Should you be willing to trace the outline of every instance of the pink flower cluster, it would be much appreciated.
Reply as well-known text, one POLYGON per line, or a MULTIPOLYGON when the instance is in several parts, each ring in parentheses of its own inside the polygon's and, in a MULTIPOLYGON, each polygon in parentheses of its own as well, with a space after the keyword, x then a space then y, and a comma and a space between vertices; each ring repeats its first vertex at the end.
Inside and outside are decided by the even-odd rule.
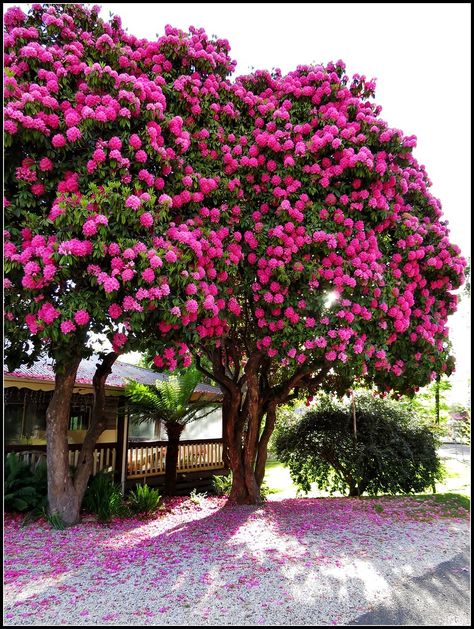
MULTIPOLYGON (((232 80, 227 78, 234 68, 227 41, 209 39, 202 29, 190 28, 188 34, 169 26, 157 41, 140 40, 123 30, 119 20, 101 24, 99 36, 89 27, 97 13, 77 4, 36 8, 28 29, 19 11, 6 12, 5 63, 6 70, 5 131, 20 143, 34 131, 43 141, 29 144, 13 173, 17 188, 5 210, 9 222, 26 215, 18 199, 25 190, 44 234, 30 232, 6 239, 5 255, 32 301, 47 287, 66 287, 61 329, 66 336, 91 319, 101 326, 124 324, 128 335, 112 330, 113 345, 119 349, 135 334, 169 349, 184 341, 191 350, 199 343, 215 349, 239 334, 244 320, 248 346, 264 353, 285 369, 340 369, 351 379, 366 375, 390 387, 411 387, 453 367, 446 346, 448 317, 457 307, 453 291, 461 285, 466 264, 457 246, 451 244, 439 201, 430 194, 430 179, 412 154, 417 142, 380 119, 380 107, 371 101, 376 84, 362 76, 347 77, 343 62, 302 66, 289 73, 258 71, 232 80), (97 294, 96 304, 67 305, 75 286, 77 294, 97 294), (57 34, 50 46, 40 45, 39 38, 51 24, 57 34), (74 77, 75 95, 65 91, 63 77, 74 77)), ((189 353, 159 352, 159 367, 178 365, 189 353)), ((29 321, 30 329, 56 324, 48 312, 29 321)), ((248 357, 243 346, 238 349, 243 365, 248 357)), ((15 286, 15 274, 6 278, 15 286)))

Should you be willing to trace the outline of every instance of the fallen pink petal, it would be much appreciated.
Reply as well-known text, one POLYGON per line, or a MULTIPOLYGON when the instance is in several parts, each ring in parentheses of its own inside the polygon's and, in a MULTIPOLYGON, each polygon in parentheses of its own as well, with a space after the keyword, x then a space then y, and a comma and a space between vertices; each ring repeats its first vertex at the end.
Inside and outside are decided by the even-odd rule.
POLYGON ((447 517, 442 504, 430 498, 418 501, 414 497, 365 499, 339 498, 271 499, 261 506, 229 506, 224 498, 206 497, 199 508, 184 497, 166 500, 167 511, 148 519, 115 519, 108 527, 89 521, 59 532, 41 520, 22 528, 20 516, 7 516, 5 524, 5 625, 59 625, 66 618, 68 624, 109 625, 137 624, 152 625, 315 625, 344 624, 390 598, 392 587, 403 579, 416 577, 456 555, 465 546, 469 529, 468 511, 459 507, 457 516, 447 517), (374 512, 374 503, 383 506, 381 513, 374 512))

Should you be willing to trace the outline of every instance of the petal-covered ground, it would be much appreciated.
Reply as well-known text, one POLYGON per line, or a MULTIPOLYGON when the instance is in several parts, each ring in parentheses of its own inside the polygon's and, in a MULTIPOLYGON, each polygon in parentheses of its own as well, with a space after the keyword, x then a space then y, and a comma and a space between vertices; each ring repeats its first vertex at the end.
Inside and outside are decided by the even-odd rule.
POLYGON ((319 625, 344 624, 370 609, 375 604, 389 599, 392 586, 408 576, 419 576, 466 548, 469 538, 468 512, 459 509, 456 516, 446 517, 444 506, 431 499, 420 501, 410 498, 349 499, 345 498, 271 500, 259 507, 226 505, 225 499, 207 497, 198 505, 183 497, 166 502, 167 509, 149 520, 132 519, 115 521, 108 527, 89 520, 61 532, 40 521, 21 528, 21 518, 7 517, 4 538, 5 564, 4 625, 319 625))

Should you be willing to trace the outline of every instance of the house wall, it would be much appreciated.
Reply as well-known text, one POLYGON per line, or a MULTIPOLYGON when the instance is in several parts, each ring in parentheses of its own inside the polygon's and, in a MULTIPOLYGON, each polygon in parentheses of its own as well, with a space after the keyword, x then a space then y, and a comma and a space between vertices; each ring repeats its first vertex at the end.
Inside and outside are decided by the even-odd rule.
MULTIPOLYGON (((7 444, 46 445, 46 408, 53 393, 52 389, 48 390, 32 389, 28 387, 8 386, 4 388, 5 406, 5 440, 7 444), (10 427, 19 425, 23 427, 14 434, 10 427)), ((197 420, 186 426, 181 436, 182 440, 222 438, 222 410, 220 406, 206 417, 197 420)), ((125 411, 125 399, 114 391, 106 397, 106 413, 107 421, 105 429, 99 437, 96 443, 109 443, 117 442, 117 413, 125 411)), ((129 439, 148 440, 167 440, 166 430, 158 421, 156 425, 150 424, 144 424, 134 427, 130 426, 129 439)), ((72 408, 92 409, 93 397, 90 388, 74 393, 72 408)), ((87 430, 70 429, 68 433, 68 443, 73 444, 83 443, 87 430)))
MULTIPOLYGON (((203 418, 190 423, 185 427, 181 436, 181 440, 212 439, 222 438, 222 410, 220 406, 210 414, 203 418)), ((164 441, 168 440, 165 427, 160 422, 135 424, 131 422, 129 429, 129 440, 134 441, 151 441, 155 440, 164 441)), ((203 415, 207 412, 203 410, 203 415)))
POLYGON ((187 425, 183 431, 181 438, 182 440, 222 438, 222 406, 216 409, 209 415, 202 419, 199 419, 187 425))

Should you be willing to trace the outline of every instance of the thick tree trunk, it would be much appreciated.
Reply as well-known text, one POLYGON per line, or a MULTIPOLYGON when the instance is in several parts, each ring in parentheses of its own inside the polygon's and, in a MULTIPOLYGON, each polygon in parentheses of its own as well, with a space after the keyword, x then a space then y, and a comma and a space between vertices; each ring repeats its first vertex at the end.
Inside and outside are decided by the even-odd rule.
POLYGON ((259 504, 262 500, 258 483, 255 474, 255 465, 259 438, 260 418, 261 409, 260 405, 258 379, 258 366, 261 355, 254 355, 247 363, 245 370, 246 378, 246 390, 245 399, 242 405, 242 395, 234 393, 231 397, 231 402, 228 406, 229 415, 226 419, 227 433, 228 434, 230 467, 232 471, 232 486, 229 501, 241 504, 259 504))
POLYGON ((112 367, 118 357, 118 353, 112 352, 103 359, 102 363, 98 365, 93 378, 94 394, 94 402, 91 415, 91 422, 83 443, 74 477, 74 486, 80 506, 81 505, 90 475, 93 468, 93 454, 98 438, 103 431, 106 423, 105 408, 106 403, 105 386, 107 378, 112 371, 112 367))
POLYGON ((68 365, 63 375, 56 375, 55 390, 47 411, 47 457, 48 479, 48 501, 50 514, 57 514, 67 527, 79 522, 81 505, 93 464, 93 454, 98 437, 104 429, 105 421, 105 382, 118 355, 112 351, 98 367, 93 379, 94 391, 94 402, 90 425, 81 450, 77 467, 72 478, 69 466, 69 454, 67 437, 71 400, 80 358, 68 365))
MULTIPOLYGON (((270 361, 260 350, 250 354, 242 376, 239 359, 233 360, 233 367, 229 366, 228 355, 233 356, 232 347, 217 350, 209 357, 213 367, 212 377, 220 384, 224 393, 223 410, 223 425, 224 461, 228 461, 233 477, 232 487, 229 500, 242 504, 258 504, 262 500, 260 490, 264 477, 267 454, 268 443, 274 428, 277 406, 297 396, 299 390, 303 386, 313 391, 324 379, 329 369, 323 368, 315 375, 306 368, 300 367, 285 381, 272 388, 269 378, 270 361), (265 425, 261 431, 263 416, 266 416, 265 425)), ((207 375, 211 375, 201 365, 197 355, 198 368, 207 375)))
POLYGON ((180 439, 184 426, 174 422, 168 422, 165 424, 168 438, 168 442, 166 454, 165 477, 165 486, 164 490, 166 495, 171 496, 175 495, 176 491, 177 475, 177 469, 180 439))
POLYGON ((47 465, 48 491, 48 509, 50 514, 59 516, 64 524, 72 525, 78 522, 80 505, 71 476, 69 466, 69 456, 67 432, 70 415, 70 406, 77 372, 80 362, 80 357, 76 357, 69 362, 60 373, 55 375, 55 389, 46 413, 47 465))

